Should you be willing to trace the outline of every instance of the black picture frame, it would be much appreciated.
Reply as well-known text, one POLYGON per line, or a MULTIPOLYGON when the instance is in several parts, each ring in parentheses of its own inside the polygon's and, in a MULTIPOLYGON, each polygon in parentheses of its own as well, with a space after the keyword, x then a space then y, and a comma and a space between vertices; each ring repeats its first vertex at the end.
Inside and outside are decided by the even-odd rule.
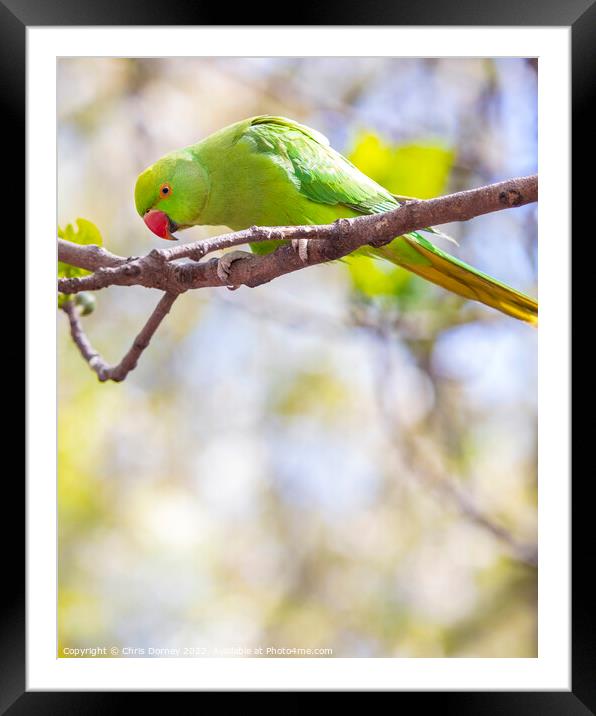
MULTIPOLYGON (((596 0, 562 0, 558 2, 535 0, 502 0, 495 2, 428 0, 422 3, 392 3, 370 0, 365 3, 328 3, 300 7, 299 25, 567 26, 571 28, 572 50, 573 215, 576 227, 590 227, 590 219, 586 215, 593 183, 579 176, 585 162, 590 160, 594 119, 588 108, 594 92, 596 63, 596 0)), ((593 471, 582 471, 573 487, 572 536, 574 547, 572 558, 572 690, 529 692, 395 692, 391 697, 425 699, 417 705, 437 709, 439 713, 480 714, 487 716, 494 714, 596 714, 596 647, 591 590, 581 581, 590 577, 592 559, 591 501, 588 494, 593 471)), ((129 25, 222 25, 231 10, 212 4, 171 0, 166 4, 148 0, 105 0, 101 3, 81 0, 0 0, 0 52, 2 116, 7 125, 3 133, 6 148, 8 137, 24 136, 26 97, 26 26, 129 25)), ((25 548, 24 535, 23 484, 15 477, 3 481, 5 518, 1 520, 5 603, 0 618, 0 714, 101 714, 131 705, 132 694, 108 692, 26 692, 25 655, 25 548)), ((234 9, 235 25, 260 25, 283 24, 278 13, 259 2, 258 12, 251 3, 234 9)), ((10 163, 10 186, 24 186, 24 164, 19 156, 10 163)), ((26 226, 13 215, 12 242, 19 241, 18 226, 26 226)), ((154 708, 171 696, 160 693, 150 693, 154 708)), ((575 351, 573 368, 589 355, 589 351, 575 351)), ((574 436, 573 447, 583 444, 581 426, 574 436)), ((577 375, 591 375, 587 362, 577 375)), ((582 329, 587 333, 592 325, 582 321, 582 329)), ((582 261, 584 271, 590 262, 582 261)))

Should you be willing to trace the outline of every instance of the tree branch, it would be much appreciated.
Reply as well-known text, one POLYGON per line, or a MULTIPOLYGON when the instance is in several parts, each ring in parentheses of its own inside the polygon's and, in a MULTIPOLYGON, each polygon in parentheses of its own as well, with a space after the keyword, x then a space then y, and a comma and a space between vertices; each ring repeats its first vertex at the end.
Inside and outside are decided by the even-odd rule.
POLYGON ((148 346, 155 332, 177 298, 176 294, 165 293, 162 297, 143 328, 136 337, 130 349, 116 366, 110 366, 92 346, 83 329, 79 317, 77 308, 72 300, 65 301, 62 306, 69 319, 72 338, 83 357, 97 374, 100 381, 104 382, 110 380, 117 382, 123 381, 131 370, 135 368, 142 353, 148 346))
POLYGON ((290 246, 284 246, 265 256, 254 256, 234 262, 230 272, 230 285, 256 287, 280 276, 308 266, 339 259, 367 244, 382 246, 402 234, 455 221, 464 221, 484 214, 536 202, 538 193, 537 175, 510 180, 429 200, 407 202, 391 212, 338 220, 331 224, 305 226, 255 227, 167 249, 154 249, 144 257, 126 259, 92 246, 78 246, 75 250, 70 243, 58 239, 58 256, 60 260, 95 272, 89 276, 58 279, 58 291, 67 294, 100 289, 113 285, 129 286, 140 285, 177 294, 192 289, 225 285, 217 274, 217 260, 199 263, 199 259, 211 252, 244 244, 275 240, 311 239, 308 258, 305 263, 290 246), (175 261, 183 258, 194 260, 182 264, 175 261))
POLYGON ((58 239, 58 256, 59 260, 65 263, 92 271, 102 268, 109 267, 115 267, 127 262, 125 258, 115 255, 99 246, 93 245, 82 245, 67 241, 62 239, 58 239))
POLYGON ((82 355, 102 381, 108 380, 121 381, 135 367, 140 356, 177 296, 188 290, 225 285, 217 273, 217 259, 200 262, 202 258, 213 252, 247 243, 309 239, 308 259, 304 262, 290 245, 285 245, 265 256, 250 256, 232 263, 229 278, 229 285, 256 287, 283 275, 309 266, 339 259, 368 244, 377 247, 387 244, 397 236, 426 228, 456 221, 464 221, 484 214, 536 202, 538 195, 538 177, 534 175, 514 179, 433 199, 408 201, 391 212, 340 219, 331 224, 303 226, 254 227, 166 249, 154 249, 142 257, 121 257, 98 246, 76 244, 58 238, 58 260, 94 272, 87 276, 58 279, 58 292, 71 295, 84 291, 96 291, 113 285, 126 286, 141 286, 163 290, 165 294, 128 352, 119 364, 110 367, 94 349, 84 333, 74 303, 65 300, 63 307, 69 318, 72 336, 82 355))

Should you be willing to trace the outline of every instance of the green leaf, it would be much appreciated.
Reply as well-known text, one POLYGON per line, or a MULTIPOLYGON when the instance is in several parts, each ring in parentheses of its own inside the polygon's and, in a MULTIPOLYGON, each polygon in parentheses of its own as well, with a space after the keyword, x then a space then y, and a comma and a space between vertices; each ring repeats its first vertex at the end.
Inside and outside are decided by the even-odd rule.
MULTIPOLYGON (((103 241, 99 230, 92 222, 82 218, 78 218, 75 223, 77 228, 76 231, 71 223, 64 228, 58 227, 58 235, 61 239, 82 245, 103 245, 103 241)), ((58 261, 58 277, 70 278, 89 274, 89 271, 58 261)))
POLYGON ((90 221, 79 217, 76 221, 77 231, 73 228, 72 224, 68 224, 64 230, 59 227, 58 232, 59 237, 77 244, 86 245, 102 245, 103 241, 99 229, 90 221))
MULTIPOLYGON (((103 245, 102 237, 98 228, 90 221, 82 218, 78 218, 75 223, 76 231, 72 224, 68 224, 64 229, 58 226, 58 237, 70 242, 82 245, 103 245)), ((70 278, 88 275, 90 271, 59 261, 58 262, 58 278, 70 278)), ((58 298, 58 307, 61 307, 66 299, 61 293, 58 298)), ((86 311, 90 313, 93 309, 86 311)))

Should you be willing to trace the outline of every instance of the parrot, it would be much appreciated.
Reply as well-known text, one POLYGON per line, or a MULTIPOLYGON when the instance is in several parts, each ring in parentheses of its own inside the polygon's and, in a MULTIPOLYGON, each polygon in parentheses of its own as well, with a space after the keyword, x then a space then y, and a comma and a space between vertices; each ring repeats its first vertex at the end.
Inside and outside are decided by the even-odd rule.
MULTIPOLYGON (((331 147, 327 138, 318 131, 285 117, 261 115, 237 122, 215 132, 197 143, 167 154, 140 173, 136 182, 134 196, 136 210, 149 230, 162 239, 175 240, 173 233, 198 225, 226 226, 235 232, 253 226, 327 225, 339 219, 390 211, 400 206, 400 199, 362 172, 346 158, 331 147)), ((355 252, 386 260, 467 299, 478 301, 516 319, 537 325, 538 313, 537 301, 443 251, 422 235, 421 231, 448 238, 434 227, 402 235, 381 247, 363 246, 355 252)), ((245 251, 231 251, 218 260, 218 276, 227 285, 232 262, 247 256, 245 251)), ((284 241, 250 243, 251 252, 258 254, 270 253, 284 241)), ((298 240, 291 243, 303 261, 308 260, 308 240, 298 240)))

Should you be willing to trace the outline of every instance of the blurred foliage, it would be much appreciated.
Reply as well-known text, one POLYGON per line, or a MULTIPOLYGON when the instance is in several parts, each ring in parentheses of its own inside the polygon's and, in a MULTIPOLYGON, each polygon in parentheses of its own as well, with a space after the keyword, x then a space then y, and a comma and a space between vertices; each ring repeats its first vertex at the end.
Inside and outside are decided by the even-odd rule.
MULTIPOLYGON (((71 342, 67 321, 59 315, 58 523, 59 539, 59 656, 65 648, 107 647, 178 648, 325 647, 336 656, 442 657, 447 656, 536 657, 536 570, 523 562, 518 552, 471 516, 457 489, 489 520, 507 529, 515 544, 536 541, 536 331, 498 313, 458 298, 381 261, 352 259, 293 273, 258 289, 190 291, 179 299, 134 371, 123 384, 99 384, 71 342)), ((138 172, 161 155, 242 118, 263 113, 286 115, 317 128, 367 173, 398 194, 424 198, 536 171, 536 67, 524 59, 259 58, 63 58, 58 61, 58 210, 62 226, 71 215, 94 216, 111 251, 137 256, 160 244, 133 210, 133 187, 138 172)), ((536 209, 528 207, 443 228, 461 244, 446 250, 531 294, 536 290, 536 209)), ((110 362, 120 359, 155 305, 158 293, 141 288, 113 287, 102 293, 101 308, 83 320, 91 341, 110 362)), ((99 243, 83 219, 61 235, 99 243)), ((184 233, 186 241, 220 233, 222 227, 200 227, 184 233)))
MULTIPOLYGON (((362 132, 357 135, 354 146, 348 157, 359 169, 393 193, 423 199, 434 197, 445 193, 454 158, 454 151, 436 144, 389 144, 372 132, 362 132)), ((409 310, 430 288, 427 283, 401 268, 368 256, 351 256, 347 260, 354 288, 365 298, 393 297, 401 310, 409 310)))
POLYGON ((358 134, 353 148, 348 157, 359 169, 393 193, 421 199, 431 198, 444 193, 455 156, 453 150, 437 144, 392 144, 385 142, 376 134, 369 132, 363 132, 358 134))

